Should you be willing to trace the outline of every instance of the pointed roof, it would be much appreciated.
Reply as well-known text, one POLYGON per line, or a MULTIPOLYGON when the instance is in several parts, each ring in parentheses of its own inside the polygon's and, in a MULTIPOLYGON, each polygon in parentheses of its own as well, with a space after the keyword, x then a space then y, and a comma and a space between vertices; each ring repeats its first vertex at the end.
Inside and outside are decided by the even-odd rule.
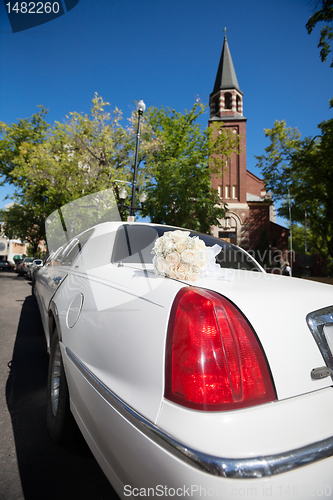
POLYGON ((223 46, 221 56, 217 73, 214 87, 212 95, 216 93, 220 90, 231 89, 235 89, 241 92, 239 86, 236 74, 232 60, 227 40, 226 30, 225 28, 225 33, 223 46))

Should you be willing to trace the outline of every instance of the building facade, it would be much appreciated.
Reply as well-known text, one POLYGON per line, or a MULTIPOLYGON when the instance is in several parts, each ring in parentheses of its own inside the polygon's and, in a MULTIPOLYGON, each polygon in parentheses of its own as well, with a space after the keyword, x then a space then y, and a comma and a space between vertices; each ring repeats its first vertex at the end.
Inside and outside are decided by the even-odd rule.
POLYGON ((272 252, 280 251, 282 261, 288 250, 288 230, 276 223, 276 212, 270 195, 266 190, 263 180, 246 169, 246 128, 247 120, 243 115, 243 93, 240 89, 230 52, 226 35, 225 36, 220 60, 213 90, 211 94, 209 103, 210 111, 209 126, 217 124, 217 131, 224 129, 229 129, 230 133, 239 135, 239 149, 237 153, 232 153, 231 158, 223 158, 223 165, 220 172, 212 176, 213 187, 217 190, 221 201, 227 203, 227 212, 224 219, 219 220, 219 225, 212 228, 212 233, 217 237, 229 240, 247 250, 254 251, 265 243, 272 252))
POLYGON ((15 264, 15 260, 24 258, 27 253, 27 244, 23 243, 19 240, 10 239, 5 236, 1 230, 1 223, 0 226, 0 260, 4 261, 8 261, 15 264))
MULTIPOLYGON (((27 241, 22 241, 19 239, 11 239, 5 236, 5 233, 3 225, 0 220, 0 261, 8 261, 14 264, 18 261, 22 259, 27 256, 28 252, 29 244, 27 241)), ((40 242, 39 249, 42 254, 46 252, 45 242, 40 242)), ((10 209, 14 205, 13 201, 5 206, 6 210, 10 209)))

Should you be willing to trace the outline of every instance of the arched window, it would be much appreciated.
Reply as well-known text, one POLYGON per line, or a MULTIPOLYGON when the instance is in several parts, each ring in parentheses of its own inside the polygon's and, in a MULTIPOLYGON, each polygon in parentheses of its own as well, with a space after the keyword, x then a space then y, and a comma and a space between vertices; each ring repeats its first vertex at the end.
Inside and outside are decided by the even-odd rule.
POLYGON ((236 101, 236 108, 237 112, 240 112, 241 106, 241 100, 239 96, 237 96, 236 101))
POLYGON ((225 93, 224 98, 225 96, 225 109, 232 109, 232 97, 231 93, 225 93))
POLYGON ((210 115, 211 117, 215 116, 219 117, 220 115, 220 99, 219 94, 218 94, 214 96, 211 101, 211 111, 210 115))

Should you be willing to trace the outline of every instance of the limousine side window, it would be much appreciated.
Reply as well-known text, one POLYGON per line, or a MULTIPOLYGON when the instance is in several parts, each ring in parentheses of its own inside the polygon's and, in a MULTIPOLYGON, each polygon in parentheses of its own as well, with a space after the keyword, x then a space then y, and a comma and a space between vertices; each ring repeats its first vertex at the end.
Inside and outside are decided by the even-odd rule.
POLYGON ((64 247, 62 246, 50 254, 45 264, 45 267, 50 266, 54 266, 60 263, 62 256, 63 250, 64 252, 64 247))
POLYGON ((63 252, 61 262, 61 266, 71 266, 78 255, 82 250, 86 243, 94 232, 94 229, 91 229, 74 238, 73 238, 63 252))

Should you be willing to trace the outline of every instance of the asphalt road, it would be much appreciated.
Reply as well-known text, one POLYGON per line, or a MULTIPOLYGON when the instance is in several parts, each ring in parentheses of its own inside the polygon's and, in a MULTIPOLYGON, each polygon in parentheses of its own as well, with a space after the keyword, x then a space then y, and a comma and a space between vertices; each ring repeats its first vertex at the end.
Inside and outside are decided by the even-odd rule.
POLYGON ((106 500, 119 498, 114 491, 83 440, 78 439, 65 448, 55 445, 48 436, 45 424, 45 408, 48 356, 37 305, 31 294, 31 283, 15 273, 0 272, 0 500, 106 500))

